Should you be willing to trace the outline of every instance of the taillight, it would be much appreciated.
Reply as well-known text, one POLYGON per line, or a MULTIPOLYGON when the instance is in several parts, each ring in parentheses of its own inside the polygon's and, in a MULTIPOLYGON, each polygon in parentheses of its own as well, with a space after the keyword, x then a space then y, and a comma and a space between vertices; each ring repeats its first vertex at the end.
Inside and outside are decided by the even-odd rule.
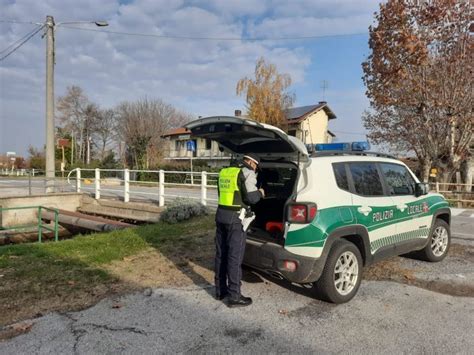
POLYGON ((287 218, 289 222, 296 223, 308 223, 312 221, 315 217, 317 213, 317 206, 313 203, 296 203, 290 204, 288 206, 287 218))

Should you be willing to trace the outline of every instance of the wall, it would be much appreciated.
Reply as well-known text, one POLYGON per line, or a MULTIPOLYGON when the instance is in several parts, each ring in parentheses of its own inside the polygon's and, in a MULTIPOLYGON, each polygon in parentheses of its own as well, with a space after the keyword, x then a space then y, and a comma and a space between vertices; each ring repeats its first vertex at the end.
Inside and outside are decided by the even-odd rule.
MULTIPOLYGON (((69 211, 76 211, 81 204, 82 198, 82 194, 74 193, 61 193, 55 194, 15 197, 5 198, 0 198, 0 207, 6 208, 9 207, 35 206, 39 205, 52 208, 58 208, 69 211)), ((38 218, 37 215, 38 209, 28 209, 24 210, 20 210, 4 211, 0 212, 0 227, 4 228, 12 226, 33 224, 37 223, 38 218)))
POLYGON ((306 139, 303 137, 302 141, 306 144, 328 143, 328 136, 327 132, 328 128, 328 117, 324 110, 319 110, 306 118, 302 123, 302 130, 308 132, 306 135, 306 139))

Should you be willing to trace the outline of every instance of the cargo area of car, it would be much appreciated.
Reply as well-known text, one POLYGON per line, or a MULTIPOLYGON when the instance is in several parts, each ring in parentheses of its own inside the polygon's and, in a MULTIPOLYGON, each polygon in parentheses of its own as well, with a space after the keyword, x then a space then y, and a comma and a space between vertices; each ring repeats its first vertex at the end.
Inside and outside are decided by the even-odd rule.
POLYGON ((251 207, 256 216, 248 231, 249 238, 264 241, 268 241, 280 244, 284 244, 284 231, 285 205, 290 198, 295 197, 296 185, 298 173, 297 165, 290 163, 270 163, 266 162, 260 164, 258 175, 258 187, 264 188, 265 194, 265 198, 259 201, 256 205, 251 207))

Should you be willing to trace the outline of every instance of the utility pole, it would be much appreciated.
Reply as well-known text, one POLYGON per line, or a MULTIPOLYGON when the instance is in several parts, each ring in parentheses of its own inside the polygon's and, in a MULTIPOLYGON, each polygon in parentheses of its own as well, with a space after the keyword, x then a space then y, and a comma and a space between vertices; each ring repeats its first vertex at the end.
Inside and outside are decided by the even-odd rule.
POLYGON ((54 73, 55 51, 54 33, 55 28, 63 24, 94 24, 99 27, 109 26, 106 21, 84 21, 62 22, 55 24, 53 16, 46 16, 45 28, 46 42, 46 155, 46 193, 54 192, 55 178, 55 147, 54 96, 54 73))
POLYGON ((47 16, 45 25, 46 27, 46 151, 45 155, 46 161, 46 193, 54 192, 55 166, 55 150, 54 144, 55 140, 54 109, 54 35, 54 27, 55 25, 53 16, 47 16))

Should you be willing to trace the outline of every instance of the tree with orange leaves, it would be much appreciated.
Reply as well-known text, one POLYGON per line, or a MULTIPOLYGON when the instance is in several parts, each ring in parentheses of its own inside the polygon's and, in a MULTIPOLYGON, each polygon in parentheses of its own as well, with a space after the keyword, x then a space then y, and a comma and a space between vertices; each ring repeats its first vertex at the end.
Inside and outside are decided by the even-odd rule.
POLYGON ((253 79, 246 77, 239 80, 237 84, 236 91, 237 95, 246 95, 247 109, 247 115, 251 118, 257 121, 274 125, 286 131, 287 125, 285 114, 285 110, 291 107, 294 101, 294 95, 286 91, 291 84, 291 78, 289 74, 280 74, 274 64, 266 62, 263 57, 257 61, 255 69, 255 78, 253 79))
POLYGON ((473 123, 472 106, 473 102, 472 73, 472 40, 469 29, 472 11, 469 0, 390 0, 380 5, 376 18, 376 24, 369 28, 370 35, 369 44, 372 53, 363 64, 364 80, 372 109, 363 116, 364 125, 370 132, 369 136, 375 143, 386 143, 401 150, 415 152, 422 166, 423 178, 427 180, 430 168, 434 166, 441 170, 440 181, 449 182, 455 172, 460 170, 462 163, 468 160, 469 144, 473 136, 473 123))

